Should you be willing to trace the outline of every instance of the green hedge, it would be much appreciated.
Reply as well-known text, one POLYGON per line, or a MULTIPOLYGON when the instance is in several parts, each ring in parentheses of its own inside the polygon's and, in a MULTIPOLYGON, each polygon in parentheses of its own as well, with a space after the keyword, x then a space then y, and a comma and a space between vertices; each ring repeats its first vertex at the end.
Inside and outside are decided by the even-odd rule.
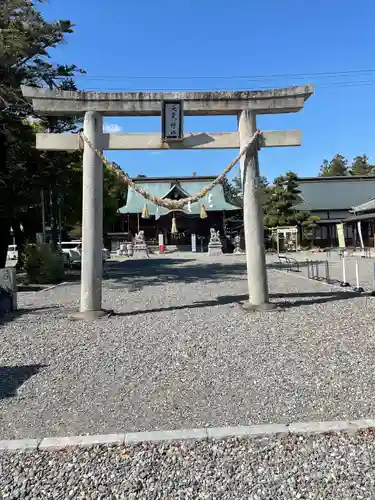
POLYGON ((24 264, 23 268, 26 273, 28 282, 38 284, 52 284, 60 282, 64 279, 64 272, 63 255, 58 251, 53 251, 48 244, 29 244, 25 246, 24 255, 24 264))

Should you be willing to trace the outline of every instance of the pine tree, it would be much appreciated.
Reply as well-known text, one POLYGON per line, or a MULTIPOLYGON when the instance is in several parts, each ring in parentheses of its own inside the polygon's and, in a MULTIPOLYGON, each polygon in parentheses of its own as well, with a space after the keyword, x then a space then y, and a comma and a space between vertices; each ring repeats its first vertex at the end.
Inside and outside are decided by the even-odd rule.
POLYGON ((344 176, 348 174, 348 163, 344 156, 340 154, 337 154, 329 161, 326 159, 323 160, 323 164, 321 165, 320 170, 319 176, 325 177, 338 176, 344 176))
POLYGON ((272 186, 268 186, 265 191, 266 194, 264 208, 264 218, 266 227, 273 227, 292 224, 296 222, 296 212, 293 207, 297 203, 300 192, 298 188, 298 176, 293 172, 289 171, 284 175, 275 178, 272 186))
POLYGON ((364 154, 361 156, 356 156, 353 161, 350 168, 349 173, 350 175, 355 176, 360 175, 365 176, 370 175, 374 175, 375 171, 375 166, 370 164, 369 161, 368 157, 364 154))
MULTIPOLYGON (((42 179, 55 187, 56 179, 57 165, 46 161, 48 154, 43 155, 35 150, 35 133, 26 118, 33 116, 32 106, 23 99, 20 86, 24 84, 42 87, 73 89, 74 85, 71 76, 79 69, 74 65, 53 65, 48 62, 48 50, 55 47, 64 41, 66 34, 73 32, 70 21, 47 22, 36 8, 38 1, 24 0, 2 0, 0 8, 0 150, 1 159, 0 180, 0 268, 5 265, 10 225, 19 227, 20 217, 25 217, 32 212, 31 208, 36 204, 36 197, 40 200, 40 183, 42 179)), ((63 131, 72 129, 72 121, 51 119, 51 126, 54 131, 63 131)), ((49 155, 60 159, 66 158, 67 153, 49 155)))
MULTIPOLYGON (((243 206, 243 195, 241 178, 237 176, 232 179, 231 183, 226 177, 222 184, 226 201, 242 208, 243 206)), ((233 232, 239 232, 243 227, 243 211, 241 210, 226 219, 226 226, 229 233, 233 232)), ((268 179, 264 176, 259 177, 259 188, 260 192, 258 194, 260 197, 261 203, 264 205, 266 197, 266 193, 268 184, 268 179)))

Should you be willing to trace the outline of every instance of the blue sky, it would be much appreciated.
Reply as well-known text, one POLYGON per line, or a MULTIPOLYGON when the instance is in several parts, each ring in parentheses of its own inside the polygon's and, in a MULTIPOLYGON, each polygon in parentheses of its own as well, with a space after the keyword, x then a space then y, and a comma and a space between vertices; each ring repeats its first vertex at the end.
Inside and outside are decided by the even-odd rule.
MULTIPOLYGON (((360 0, 357 8, 352 0, 315 0, 310 2, 270 0, 265 2, 210 0, 139 0, 134 2, 127 0, 52 0, 41 9, 48 19, 70 19, 75 25, 75 32, 67 38, 66 44, 51 52, 52 61, 76 64, 87 71, 87 75, 77 78, 77 84, 84 90, 148 90, 249 89, 281 87, 293 84, 315 83, 317 89, 300 113, 259 117, 258 124, 262 130, 293 129, 300 128, 303 132, 303 146, 296 148, 263 149, 260 155, 261 172, 270 179, 290 169, 302 176, 316 175, 323 159, 340 153, 351 159, 358 154, 366 153, 375 164, 375 33, 374 28, 375 0, 360 0)), ((234 158, 236 151, 128 152, 107 152, 108 157, 117 162, 131 175, 142 173, 148 176, 189 175, 217 175, 234 158)), ((235 131, 236 117, 186 117, 184 131, 235 131)), ((160 132, 160 119, 151 118, 106 118, 106 125, 125 132, 160 132)))

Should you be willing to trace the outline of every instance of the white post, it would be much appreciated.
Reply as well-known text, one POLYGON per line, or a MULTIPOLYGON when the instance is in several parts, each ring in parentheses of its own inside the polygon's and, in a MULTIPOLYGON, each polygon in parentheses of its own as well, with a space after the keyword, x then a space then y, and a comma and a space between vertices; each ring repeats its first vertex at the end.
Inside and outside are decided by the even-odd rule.
POLYGON ((357 259, 355 264, 356 280, 356 287, 358 288, 360 287, 359 278, 359 266, 358 261, 357 259))
POLYGON ((196 252, 197 251, 196 244, 196 235, 197 234, 193 233, 191 235, 191 248, 192 252, 196 252))
POLYGON ((345 257, 343 254, 342 259, 342 279, 341 286, 344 287, 348 287, 349 285, 347 281, 346 280, 346 266, 345 257))
POLYGON ((276 242, 277 250, 277 254, 279 257, 280 249, 279 234, 278 230, 276 230, 276 242))
POLYGON ((360 241, 361 248, 363 257, 367 256, 365 254, 365 252, 363 236, 362 232, 361 221, 357 221, 357 228, 360 241))
POLYGON ((164 253, 164 248, 165 250, 164 243, 164 237, 163 233, 159 233, 158 237, 159 251, 160 253, 164 253))
POLYGON ((363 287, 360 286, 359 273, 359 263, 357 259, 355 264, 356 280, 356 286, 354 289, 355 292, 359 293, 363 293, 364 291, 363 287))
MULTIPOLYGON (((243 307, 250 309, 267 309, 273 307, 269 303, 269 299, 265 256, 264 241, 263 210, 260 198, 259 181, 259 171, 258 156, 256 152, 254 155, 248 153, 241 158, 241 175, 243 179, 243 209, 247 267, 249 298, 249 303, 243 307)), ((256 130, 256 118, 255 113, 249 110, 245 110, 240 113, 238 121, 238 125, 241 149, 249 143, 256 130)))
MULTIPOLYGON (((84 316, 99 316, 103 313, 101 309, 102 295, 102 275, 103 217, 103 164, 91 147, 85 141, 83 157, 83 205, 82 228, 82 262, 81 295, 80 313, 84 316)), ((103 118, 98 112, 86 112, 84 120, 84 133, 94 147, 101 147, 101 137, 103 133, 103 118)))

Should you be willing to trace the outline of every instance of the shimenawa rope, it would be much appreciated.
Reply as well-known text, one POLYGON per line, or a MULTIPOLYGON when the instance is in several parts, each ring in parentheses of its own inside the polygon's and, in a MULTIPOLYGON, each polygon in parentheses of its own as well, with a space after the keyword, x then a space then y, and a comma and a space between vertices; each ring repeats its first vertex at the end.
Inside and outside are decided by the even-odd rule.
POLYGON ((101 151, 94 147, 92 143, 83 132, 78 133, 80 136, 97 155, 106 166, 115 170, 120 174, 120 173, 129 186, 147 200, 159 206, 172 210, 177 210, 182 208, 189 203, 194 203, 196 202, 205 196, 217 185, 223 182, 226 176, 253 145, 259 150, 260 148, 259 138, 261 137, 261 131, 257 130, 254 134, 249 142, 215 180, 202 189, 199 193, 179 200, 175 200, 160 198, 152 194, 137 186, 131 178, 116 165, 111 162, 105 157, 101 151))

